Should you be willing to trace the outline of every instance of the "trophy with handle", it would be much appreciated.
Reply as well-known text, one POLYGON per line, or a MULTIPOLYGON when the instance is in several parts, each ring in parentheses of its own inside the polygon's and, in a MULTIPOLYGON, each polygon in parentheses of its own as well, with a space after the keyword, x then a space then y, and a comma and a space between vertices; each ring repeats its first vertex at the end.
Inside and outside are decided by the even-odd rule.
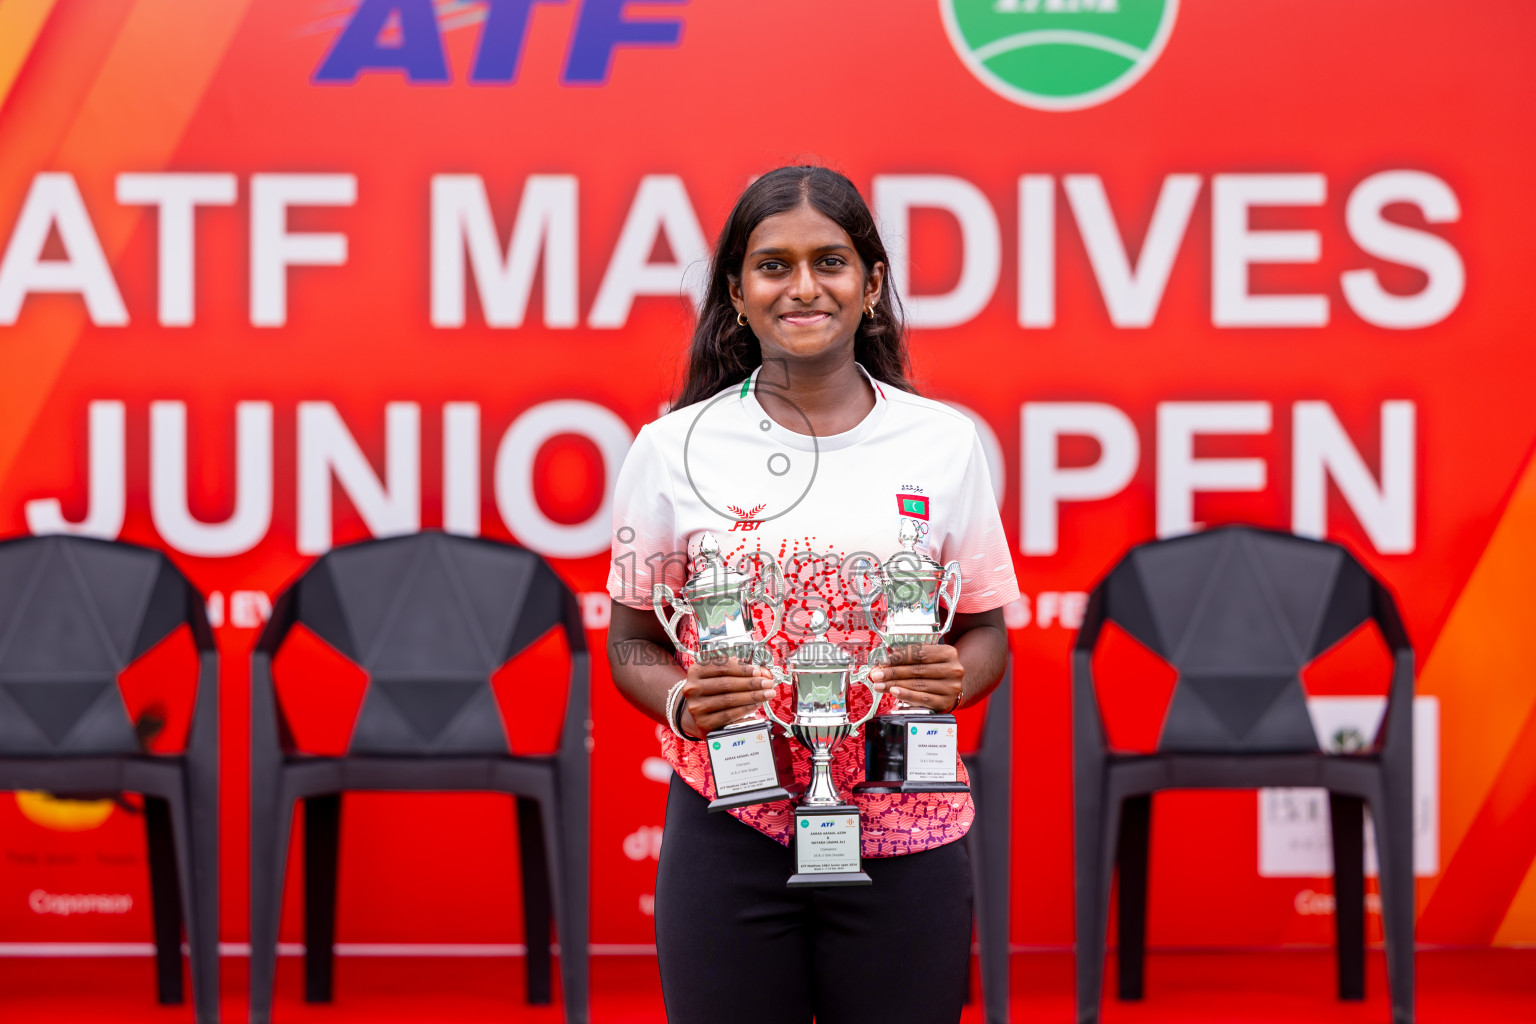
MULTIPOLYGON (((872 606, 882 593, 885 599, 884 622, 875 631, 886 648, 939 643, 950 627, 960 595, 961 577, 959 561, 942 564, 915 549, 927 527, 924 523, 903 516, 899 532, 900 551, 869 573, 874 584, 863 589, 861 602, 873 625, 872 606)), ((865 733, 866 779, 854 787, 857 792, 967 792, 969 788, 958 776, 958 730, 955 716, 898 700, 891 712, 878 717, 865 733)))
POLYGON ((791 887, 821 887, 871 884, 871 879, 861 868, 861 828, 859 810, 838 792, 831 775, 832 750, 872 716, 880 698, 867 681, 872 664, 853 670, 851 656, 824 636, 830 620, 819 608, 812 612, 811 637, 789 656, 787 672, 774 666, 775 678, 793 685, 795 713, 789 722, 782 720, 769 707, 768 714, 811 753, 811 776, 793 808, 796 871, 786 883, 791 887), (869 711, 856 720, 849 719, 848 708, 850 690, 855 685, 865 685, 872 697, 869 711))
MULTIPOLYGON (((765 665, 770 663, 766 641, 778 631, 783 607, 783 580, 776 562, 767 554, 761 552, 762 568, 758 578, 729 566, 721 555, 714 535, 706 532, 701 536, 693 574, 677 593, 665 584, 655 584, 652 596, 653 608, 675 648, 698 660, 718 660, 734 656, 747 663, 765 665), (771 625, 760 640, 753 638, 752 605, 762 604, 770 611, 771 625), (698 648, 691 648, 679 638, 678 627, 686 617, 695 623, 698 648)), ((745 710, 742 717, 704 737, 716 794, 708 810, 717 811, 790 798, 785 784, 793 781, 788 749, 781 740, 776 742, 761 706, 745 710)))

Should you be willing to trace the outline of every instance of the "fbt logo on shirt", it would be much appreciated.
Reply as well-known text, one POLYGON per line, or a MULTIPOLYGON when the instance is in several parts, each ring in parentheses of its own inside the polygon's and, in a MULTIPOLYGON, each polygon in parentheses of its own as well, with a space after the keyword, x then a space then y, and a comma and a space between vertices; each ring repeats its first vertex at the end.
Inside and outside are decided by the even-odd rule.
POLYGON ((754 517, 760 513, 766 508, 766 504, 759 504, 747 512, 734 505, 728 505, 727 508, 739 518, 732 524, 729 531, 733 532, 739 530, 745 532, 754 531, 761 527, 762 522, 754 521, 754 517))

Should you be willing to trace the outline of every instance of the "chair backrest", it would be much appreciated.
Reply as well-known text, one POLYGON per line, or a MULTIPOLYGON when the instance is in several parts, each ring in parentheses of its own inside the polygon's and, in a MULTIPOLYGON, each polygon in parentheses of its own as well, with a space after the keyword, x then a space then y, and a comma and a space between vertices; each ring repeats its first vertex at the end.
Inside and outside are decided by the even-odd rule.
POLYGON ((211 656, 213 641, 201 596, 163 553, 126 543, 59 535, 16 538, 0 542, 0 755, 32 757, 138 753, 142 748, 117 683, 123 669, 185 623, 200 651, 211 656))
POLYGON ((1227 527, 1132 548, 1095 590, 1084 632, 1086 644, 1095 642, 1099 620, 1113 621, 1177 669, 1178 676, 1157 747, 1162 752, 1261 752, 1316 751, 1318 747, 1299 673, 1312 660, 1370 618, 1377 618, 1385 631, 1401 632, 1393 609, 1388 622, 1382 622, 1382 601, 1390 602, 1383 587, 1340 545, 1247 527, 1227 527))
MULTIPOLYGON (((331 550, 317 561, 275 601, 273 615, 257 644, 257 651, 274 656, 294 625, 301 624, 367 673, 367 688, 347 745, 349 754, 468 755, 511 753, 491 685, 492 673, 555 626, 562 626, 571 656, 571 682, 566 688, 566 719, 576 698, 582 702, 581 736, 585 737, 585 636, 573 594, 540 556, 526 549, 492 541, 431 532, 367 541, 331 550)), ((549 697, 532 690, 529 701, 547 701, 549 697)), ((572 729, 563 728, 561 747, 572 729)))

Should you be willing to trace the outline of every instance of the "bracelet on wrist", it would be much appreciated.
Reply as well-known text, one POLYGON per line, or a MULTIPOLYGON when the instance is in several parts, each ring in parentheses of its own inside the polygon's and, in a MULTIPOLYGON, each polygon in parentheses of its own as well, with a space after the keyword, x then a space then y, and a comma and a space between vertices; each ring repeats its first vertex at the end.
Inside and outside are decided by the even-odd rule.
POLYGON ((684 740, 692 742, 700 742, 682 729, 681 716, 685 706, 682 697, 682 691, 688 681, 684 678, 679 680, 668 692, 665 712, 668 725, 675 735, 684 740))

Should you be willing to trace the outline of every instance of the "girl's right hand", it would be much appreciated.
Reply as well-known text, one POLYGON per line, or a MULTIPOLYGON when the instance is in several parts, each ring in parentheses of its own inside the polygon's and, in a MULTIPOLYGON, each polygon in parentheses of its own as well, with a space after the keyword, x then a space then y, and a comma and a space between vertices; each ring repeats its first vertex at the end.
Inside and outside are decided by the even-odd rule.
POLYGON ((684 709, 680 716, 682 732, 697 739, 746 717, 748 712, 773 698, 776 686, 769 669, 732 657, 722 660, 697 659, 689 669, 681 697, 684 709))

